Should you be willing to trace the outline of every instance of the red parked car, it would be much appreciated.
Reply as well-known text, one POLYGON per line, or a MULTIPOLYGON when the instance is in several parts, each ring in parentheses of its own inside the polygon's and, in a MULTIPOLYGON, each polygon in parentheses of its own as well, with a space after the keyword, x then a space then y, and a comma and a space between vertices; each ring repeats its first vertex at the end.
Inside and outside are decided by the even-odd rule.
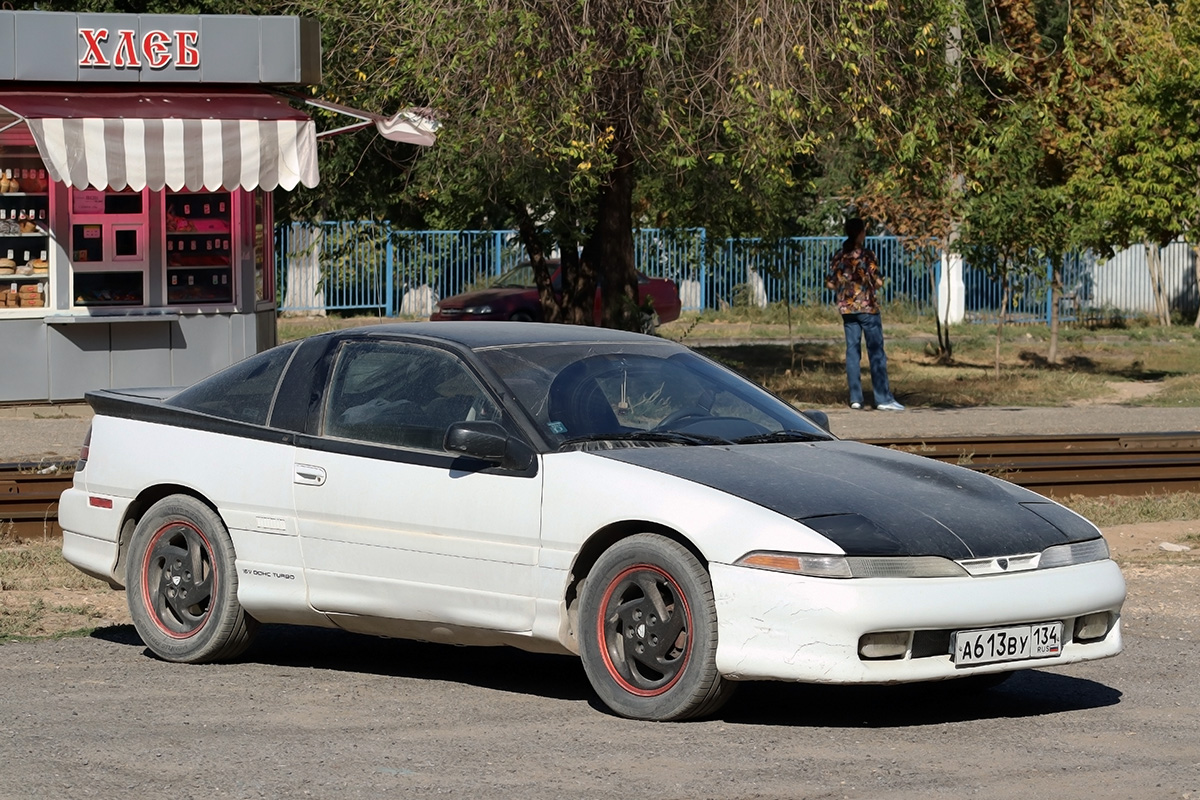
MULTIPOLYGON (((463 293, 441 300, 430 317, 432 321, 488 320, 543 321, 543 314, 531 264, 524 263, 501 275, 487 288, 463 293)), ((649 277, 638 271, 639 302, 643 304, 650 298, 659 323, 666 323, 679 318, 681 303, 676 283, 668 279, 649 277)), ((601 317, 601 294, 597 288, 594 310, 594 323, 599 324, 601 317)), ((556 267, 551 279, 556 292, 561 291, 561 271, 556 267)))

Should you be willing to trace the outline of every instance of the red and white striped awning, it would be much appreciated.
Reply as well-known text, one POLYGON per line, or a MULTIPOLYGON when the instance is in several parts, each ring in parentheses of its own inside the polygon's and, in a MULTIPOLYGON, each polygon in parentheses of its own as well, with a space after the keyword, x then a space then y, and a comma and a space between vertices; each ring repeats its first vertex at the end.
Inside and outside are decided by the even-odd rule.
POLYGON ((313 188, 318 182, 315 124, 307 115, 271 94, 244 89, 231 92, 127 92, 79 90, 68 93, 42 90, 0 92, 0 107, 26 121, 51 178, 77 188, 177 190, 293 189, 299 184, 313 188))

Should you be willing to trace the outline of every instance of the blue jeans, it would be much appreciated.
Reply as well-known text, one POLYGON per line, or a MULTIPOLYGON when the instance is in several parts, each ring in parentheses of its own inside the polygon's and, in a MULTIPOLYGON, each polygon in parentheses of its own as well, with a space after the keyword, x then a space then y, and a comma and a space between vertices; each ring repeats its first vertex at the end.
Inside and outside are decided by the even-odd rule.
POLYGON ((881 319, 879 314, 854 313, 842 315, 846 342, 846 371, 851 403, 863 403, 860 363, 861 359, 861 339, 866 340, 875 406, 894 401, 889 385, 881 319))

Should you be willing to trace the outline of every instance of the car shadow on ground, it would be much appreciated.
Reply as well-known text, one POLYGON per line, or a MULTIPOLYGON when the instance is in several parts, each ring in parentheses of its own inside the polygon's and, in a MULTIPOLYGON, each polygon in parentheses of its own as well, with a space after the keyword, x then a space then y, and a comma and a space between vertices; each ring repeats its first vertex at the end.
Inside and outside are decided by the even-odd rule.
MULTIPOLYGON (((990 690, 971 690, 956 681, 890 686, 838 686, 804 685, 779 682, 746 682, 715 717, 730 724, 856 728, 914 727, 966 721, 1041 716, 1111 706, 1120 702, 1122 692, 1095 681, 1038 670, 1025 670, 990 690)), ((593 693, 578 659, 572 656, 529 653, 509 647, 465 647, 374 637, 318 628, 266 625, 238 664, 304 668, 457 683, 496 691, 588 703, 596 712, 612 715, 593 693)), ((91 637, 139 649, 146 658, 154 658, 130 624, 97 629, 91 637)))
MULTIPOLYGON (((589 700, 593 696, 578 658, 572 656, 529 653, 510 647, 466 647, 370 636, 329 629, 298 626, 265 625, 260 628, 253 645, 236 663, 339 671, 405 678, 447 681, 501 691, 575 701, 589 700)), ((113 643, 138 647, 146 658, 157 658, 144 644, 131 624, 97 629, 91 636, 113 643)))
POLYGON ((1096 681, 1038 670, 1023 670, 993 689, 964 689, 956 680, 889 686, 829 686, 760 682, 743 684, 719 716, 728 723, 762 725, 813 725, 838 728, 878 728, 923 726, 977 720, 1034 717, 1112 706, 1120 702, 1122 692, 1096 681))

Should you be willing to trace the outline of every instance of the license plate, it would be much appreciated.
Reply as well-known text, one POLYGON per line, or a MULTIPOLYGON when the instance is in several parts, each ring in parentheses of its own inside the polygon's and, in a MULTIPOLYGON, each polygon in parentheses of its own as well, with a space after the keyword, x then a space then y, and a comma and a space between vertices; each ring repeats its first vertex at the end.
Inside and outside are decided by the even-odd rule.
POLYGON ((969 666, 1026 659, 1055 657, 1061 653, 1063 622, 1049 622, 1030 625, 962 631, 955 633, 952 660, 957 666, 969 666))

